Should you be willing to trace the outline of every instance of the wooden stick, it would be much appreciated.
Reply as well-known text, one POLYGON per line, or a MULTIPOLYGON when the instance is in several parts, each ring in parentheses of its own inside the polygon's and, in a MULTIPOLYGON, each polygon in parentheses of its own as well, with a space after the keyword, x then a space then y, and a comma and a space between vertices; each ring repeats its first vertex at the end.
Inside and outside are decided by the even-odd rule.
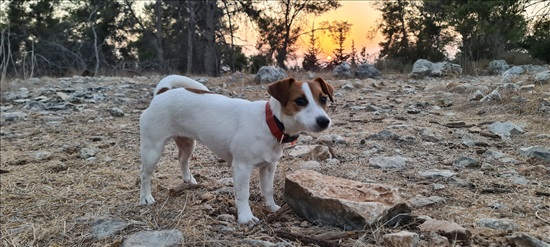
POLYGON ((294 241, 299 241, 305 244, 315 244, 321 247, 336 247, 340 246, 339 244, 324 240, 309 237, 302 235, 292 233, 287 231, 279 230, 275 230, 275 234, 279 237, 287 239, 294 241))

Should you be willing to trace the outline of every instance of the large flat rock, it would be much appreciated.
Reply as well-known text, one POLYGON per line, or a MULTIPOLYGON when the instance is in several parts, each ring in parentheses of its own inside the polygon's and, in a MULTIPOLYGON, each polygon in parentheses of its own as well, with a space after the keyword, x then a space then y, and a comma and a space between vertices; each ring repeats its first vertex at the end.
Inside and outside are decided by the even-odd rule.
POLYGON ((294 211, 312 222, 317 224, 337 226, 346 229, 363 229, 367 226, 386 223, 391 224, 403 219, 403 217, 396 216, 402 213, 410 213, 411 209, 400 196, 397 189, 388 185, 370 183, 366 183, 335 177, 323 175, 317 172, 309 170, 299 170, 287 176, 285 182, 284 199, 294 211))

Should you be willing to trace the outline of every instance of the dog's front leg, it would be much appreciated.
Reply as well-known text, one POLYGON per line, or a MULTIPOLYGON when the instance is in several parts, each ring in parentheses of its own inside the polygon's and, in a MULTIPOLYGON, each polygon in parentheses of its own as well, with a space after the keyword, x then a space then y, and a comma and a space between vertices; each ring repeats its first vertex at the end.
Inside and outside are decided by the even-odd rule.
POLYGON ((244 224, 253 224, 259 222, 259 219, 255 217, 252 213, 249 203, 249 196, 250 178, 252 171, 253 167, 245 163, 239 162, 232 162, 234 177, 235 198, 238 215, 238 219, 239 223, 244 224))
POLYGON ((267 208, 274 212, 281 208, 275 203, 273 195, 274 193, 273 185, 275 173, 277 162, 266 164, 261 166, 259 171, 260 175, 260 179, 261 191, 265 201, 267 208))

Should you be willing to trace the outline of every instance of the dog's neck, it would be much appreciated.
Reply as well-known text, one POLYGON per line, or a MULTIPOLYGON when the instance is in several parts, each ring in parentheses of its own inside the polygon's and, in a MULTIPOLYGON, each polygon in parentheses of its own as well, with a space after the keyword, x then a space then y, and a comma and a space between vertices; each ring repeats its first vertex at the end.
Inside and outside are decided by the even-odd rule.
POLYGON ((273 114, 273 119, 269 119, 269 116, 265 116, 268 118, 268 125, 271 125, 270 128, 273 135, 277 137, 278 141, 283 141, 282 137, 278 137, 281 133, 286 135, 284 138, 285 142, 291 142, 298 138, 297 137, 301 130, 296 130, 296 126, 293 123, 292 119, 285 115, 282 111, 282 106, 279 101, 272 97, 271 97, 267 105, 271 111, 272 116, 273 114), (273 133, 278 131, 277 130, 281 131, 278 133, 273 133))

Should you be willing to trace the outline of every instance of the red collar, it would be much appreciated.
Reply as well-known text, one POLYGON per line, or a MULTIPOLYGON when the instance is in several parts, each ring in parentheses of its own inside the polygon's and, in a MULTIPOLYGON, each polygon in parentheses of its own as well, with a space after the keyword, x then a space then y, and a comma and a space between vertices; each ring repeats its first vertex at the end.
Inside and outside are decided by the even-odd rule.
POLYGON ((271 110, 269 102, 268 103, 267 101, 265 110, 266 116, 266 122, 272 134, 277 140, 280 143, 285 143, 294 142, 298 139, 299 135, 290 136, 290 135, 284 133, 284 128, 285 130, 283 123, 278 120, 271 110))

